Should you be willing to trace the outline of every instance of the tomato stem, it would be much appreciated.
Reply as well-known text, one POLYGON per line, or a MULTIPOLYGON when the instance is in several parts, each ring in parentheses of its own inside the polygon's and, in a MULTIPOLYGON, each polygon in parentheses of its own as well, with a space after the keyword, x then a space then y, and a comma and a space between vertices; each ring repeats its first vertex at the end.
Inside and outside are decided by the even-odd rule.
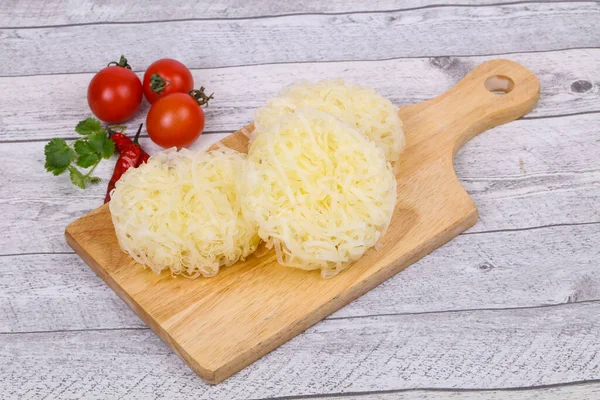
POLYGON ((164 79, 161 75, 157 74, 152 74, 150 78, 150 89, 155 93, 159 94, 165 90, 171 83, 169 80, 164 79))
POLYGON ((111 61, 113 62, 108 63, 107 67, 108 66, 114 65, 116 66, 125 68, 130 70, 132 69, 130 65, 128 64, 127 60, 124 55, 121 55, 119 62, 111 61))
POLYGON ((191 96, 197 101, 200 106, 204 105, 208 106, 209 99, 210 100, 214 98, 214 93, 211 93, 211 94, 207 96, 205 92, 205 88, 202 86, 199 90, 195 90, 195 89, 190 91, 189 94, 191 96))
POLYGON ((113 125, 111 126, 107 126, 108 137, 111 138, 114 133, 119 133, 124 134, 122 133, 126 130, 126 126, 122 125, 113 125))

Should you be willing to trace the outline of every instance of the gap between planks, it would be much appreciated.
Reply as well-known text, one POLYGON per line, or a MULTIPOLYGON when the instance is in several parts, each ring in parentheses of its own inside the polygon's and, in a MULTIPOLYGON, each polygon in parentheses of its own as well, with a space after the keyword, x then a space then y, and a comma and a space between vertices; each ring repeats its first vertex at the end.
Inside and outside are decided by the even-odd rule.
MULTIPOLYGON (((218 66, 208 67, 202 68, 198 67, 190 68, 190 71, 212 70, 249 67, 277 65, 306 64, 341 63, 364 62, 378 62, 399 60, 412 59, 452 58, 489 57, 500 57, 505 55, 528 54, 559 52, 574 50, 598 50, 600 47, 596 46, 587 46, 575 47, 541 50, 536 50, 516 51, 496 53, 476 54, 425 55, 419 56, 410 56, 370 59, 334 60, 310 61, 291 61, 271 62, 218 66)), ((69 75, 94 74, 98 72, 98 69, 92 71, 62 72, 39 74, 0 75, 0 78, 12 78, 27 77, 46 76, 69 75)), ((144 73, 145 69, 132 71, 136 73, 144 73)))
MULTIPOLYGON (((49 141, 55 138, 66 140, 74 140, 77 138, 72 136, 70 137, 51 137, 45 138, 25 139, 21 140, 17 139, 12 139, 4 140, 0 139, 0 145, 4 143, 8 144, 23 143, 27 143, 44 142, 49 141)), ((232 132, 226 131, 207 131, 202 133, 202 135, 210 135, 229 134, 232 132)), ((149 138, 149 134, 142 134, 138 137, 143 138, 149 138)))
MULTIPOLYGON (((592 299, 570 302, 565 302, 553 304, 545 304, 533 306, 486 308, 463 309, 416 312, 392 313, 372 314, 366 315, 339 317, 327 317, 318 323, 328 321, 351 320, 382 317, 399 317, 425 315, 446 314, 484 312, 498 312, 520 310, 530 310, 552 308, 567 306, 571 306, 600 303, 600 299, 592 299)), ((30 331, 0 332, 0 336, 9 335, 43 334, 64 333, 98 332, 111 331, 145 331, 151 329, 146 326, 144 327, 126 327, 104 328, 76 329, 66 329, 50 330, 30 331)))
MULTIPOLYGON (((537 226, 518 228, 511 228, 492 230, 472 232, 468 231, 462 232, 457 236, 468 235, 473 235, 492 234, 510 232, 516 232, 561 227, 578 226, 595 225, 600 224, 600 221, 592 221, 590 222, 568 223, 560 223, 537 226)), ((56 252, 41 252, 19 253, 14 253, 0 254, 0 258, 5 257, 16 257, 40 255, 66 255, 77 254, 73 251, 60 251, 56 252)))
POLYGON ((600 379, 593 379, 589 380, 585 380, 565 382, 535 386, 525 386, 478 389, 474 388, 415 388, 399 389, 376 391, 354 392, 333 393, 322 395, 319 394, 311 395, 286 396, 250 399, 251 400, 294 400, 315 399, 346 398, 349 396, 360 397, 374 395, 381 395, 401 393, 414 393, 429 394, 424 392, 444 394, 466 393, 479 394, 494 392, 517 392, 538 391, 546 389, 550 389, 577 386, 588 386, 595 385, 600 383, 600 379))
MULTIPOLYGON (((545 116, 529 117, 525 116, 518 119, 519 120, 536 120, 556 118, 568 117, 584 115, 599 114, 600 110, 595 111, 587 111, 572 113, 547 115, 545 116)), ((4 143, 8 144, 23 143, 27 143, 44 142, 49 141, 55 138, 58 138, 66 140, 75 140, 75 137, 49 137, 47 138, 24 139, 22 140, 14 139, 10 139, 6 140, 0 139, 0 145, 4 143)), ((230 134, 230 131, 207 131, 202 133, 204 135, 209 135, 230 134)), ((148 134, 142 134, 139 138, 149 138, 148 134)))
POLYGON ((34 25, 24 26, 1 26, 0 30, 7 30, 14 29, 22 30, 46 28, 62 28, 88 26, 109 25, 131 25, 154 24, 177 22, 228 21, 239 21, 254 20, 271 19, 291 17, 322 16, 338 16, 368 14, 376 14, 395 13, 428 9, 449 8, 478 8, 536 4, 567 3, 595 3, 591 0, 548 1, 546 0, 528 0, 526 1, 513 1, 482 4, 433 4, 422 6, 393 9, 377 10, 364 10, 332 12, 294 12, 278 14, 270 14, 254 16, 238 17, 207 17, 162 19, 142 21, 108 21, 86 22, 67 24, 34 25))

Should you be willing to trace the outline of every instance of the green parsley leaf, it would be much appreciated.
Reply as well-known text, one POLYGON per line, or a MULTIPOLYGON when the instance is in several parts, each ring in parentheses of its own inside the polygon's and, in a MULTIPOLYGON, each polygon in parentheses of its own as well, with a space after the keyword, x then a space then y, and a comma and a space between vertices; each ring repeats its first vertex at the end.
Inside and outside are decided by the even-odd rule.
POLYGON ((45 159, 45 167, 47 171, 51 172, 55 175, 58 175, 64 172, 69 166, 75 157, 75 152, 66 144, 65 140, 58 138, 54 138, 44 147, 45 159))
POLYGON ((82 155, 77 158, 77 165, 84 168, 88 168, 98 163, 100 159, 99 155, 95 153, 87 153, 89 154, 82 155))
POLYGON ((103 158, 107 159, 111 157, 115 150, 114 143, 113 141, 109 139, 104 131, 89 135, 88 140, 89 143, 96 153, 103 158))
POLYGON ((82 156, 87 155, 91 153, 95 153, 94 149, 87 140, 83 139, 78 139, 74 144, 74 148, 76 152, 79 156, 82 156))
POLYGON ((83 189, 85 189, 85 178, 83 174, 76 168, 72 166, 68 167, 70 174, 70 178, 73 184, 83 189))
POLYGON ((77 125, 75 129, 76 132, 82 135, 88 135, 102 131, 101 125, 100 121, 94 118, 87 118, 87 119, 80 121, 77 125))
POLYGON ((106 140, 103 144, 103 149, 102 156, 104 159, 108 159, 114 154, 115 150, 115 145, 113 141, 108 138, 106 138, 106 140))
POLYGON ((96 184, 101 182, 102 180, 101 178, 97 177, 91 177, 90 176, 89 181, 91 184, 96 184))

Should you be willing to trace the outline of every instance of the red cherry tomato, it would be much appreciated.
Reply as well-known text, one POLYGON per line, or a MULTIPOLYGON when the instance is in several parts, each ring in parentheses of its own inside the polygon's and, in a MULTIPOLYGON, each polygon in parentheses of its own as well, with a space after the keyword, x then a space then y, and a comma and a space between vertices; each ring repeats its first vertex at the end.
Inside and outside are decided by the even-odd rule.
POLYGON ((97 73, 92 79, 88 87, 87 97, 89 106, 91 110, 99 119, 108 123, 121 123, 131 118, 139 108, 142 100, 142 87, 141 82, 135 73, 130 70, 126 59, 122 56, 120 62, 113 66, 110 65, 97 73))
POLYGON ((162 147, 167 148, 175 146, 179 148, 187 146, 193 143, 201 134, 204 128, 204 113, 196 99, 186 93, 173 93, 159 99, 152 106, 147 116, 146 123, 147 130, 150 137, 155 143, 162 147))
POLYGON ((193 89, 194 83, 193 77, 190 71, 185 65, 178 61, 173 59, 162 59, 155 62, 149 66, 144 75, 143 82, 143 87, 144 95, 151 104, 155 103, 158 99, 172 93, 187 93, 193 89))

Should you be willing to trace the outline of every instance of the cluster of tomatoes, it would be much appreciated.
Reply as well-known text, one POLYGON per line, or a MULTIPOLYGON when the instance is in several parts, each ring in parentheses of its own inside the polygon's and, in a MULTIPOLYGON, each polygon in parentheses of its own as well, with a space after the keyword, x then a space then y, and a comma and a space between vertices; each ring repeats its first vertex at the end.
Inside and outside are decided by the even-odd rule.
POLYGON ((87 96, 89 107, 96 117, 109 124, 121 123, 133 117, 141 105, 143 95, 152 106, 146 118, 146 128, 151 139, 157 144, 166 148, 174 146, 180 148, 190 145, 200 136, 204 128, 204 112, 200 106, 207 104, 212 97, 205 94, 203 86, 200 90, 194 90, 194 79, 189 69, 179 61, 171 59, 162 59, 151 64, 145 72, 142 82, 132 70, 125 57, 121 56, 120 61, 111 63, 95 75, 89 84, 87 96))

